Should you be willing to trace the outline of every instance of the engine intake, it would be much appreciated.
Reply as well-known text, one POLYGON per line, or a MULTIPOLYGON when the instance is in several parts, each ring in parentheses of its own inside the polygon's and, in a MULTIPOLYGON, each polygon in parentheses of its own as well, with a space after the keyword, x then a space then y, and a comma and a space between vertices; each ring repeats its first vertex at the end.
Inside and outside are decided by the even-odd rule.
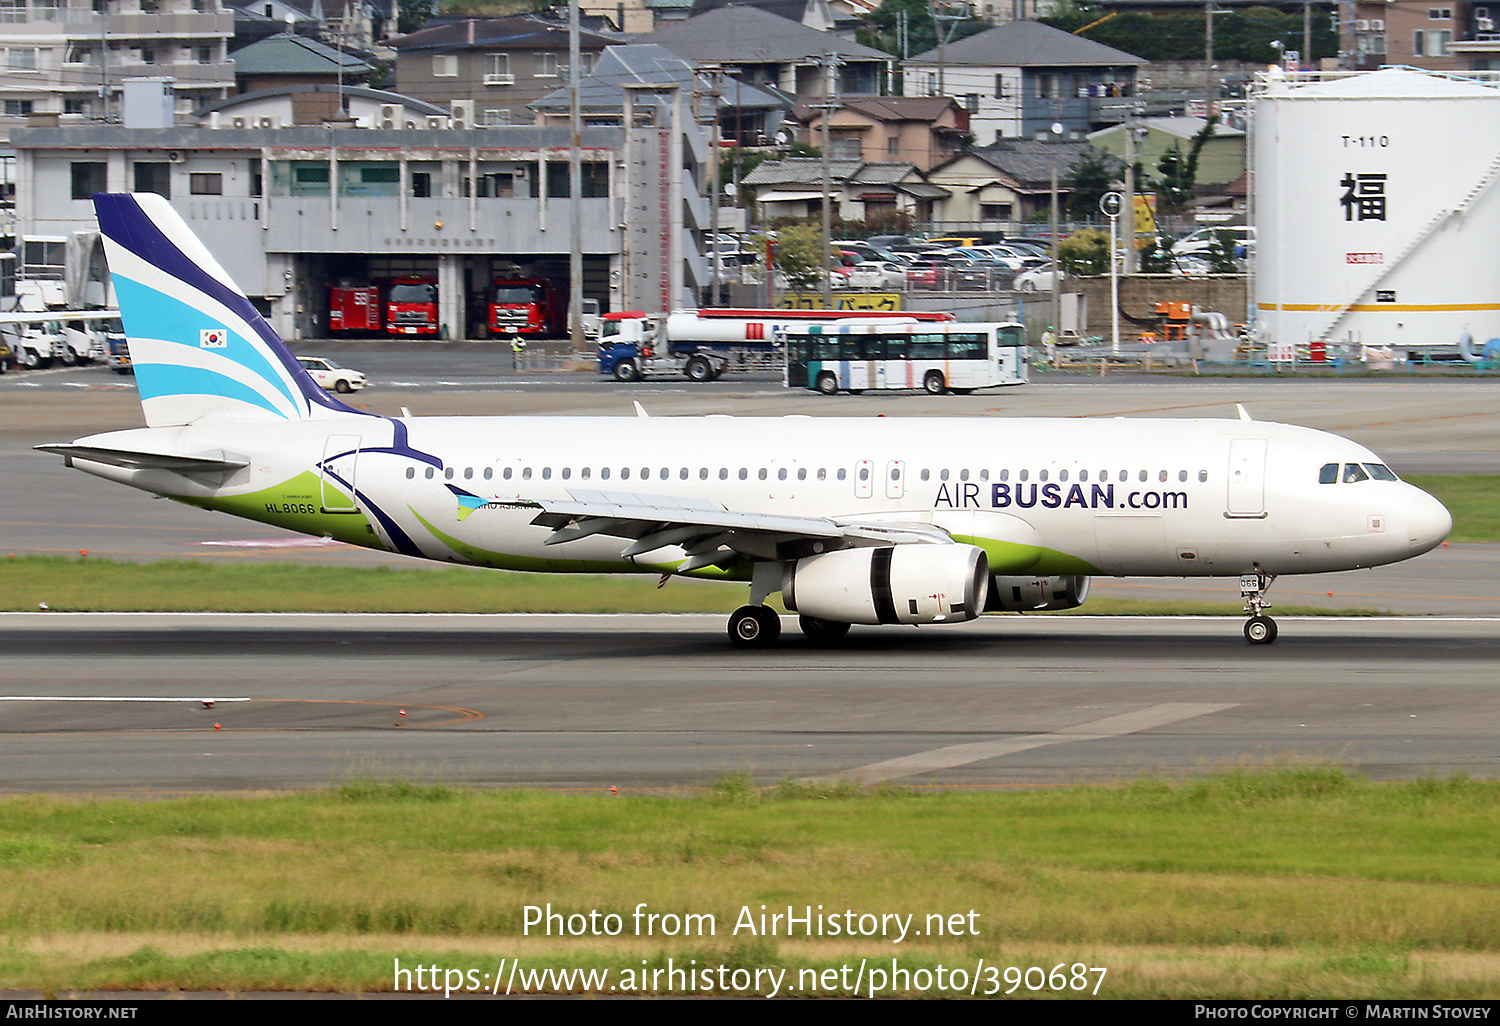
POLYGON ((962 622, 976 618, 985 607, 990 579, 986 553, 974 545, 908 544, 881 548, 852 548, 804 558, 788 564, 783 574, 782 595, 786 609, 823 620, 861 624, 962 622))
POLYGON ((1005 611, 1009 612, 1068 609, 1081 606, 1088 596, 1090 581, 1089 576, 1069 576, 1044 578, 1005 576, 991 576, 986 611, 1005 611))

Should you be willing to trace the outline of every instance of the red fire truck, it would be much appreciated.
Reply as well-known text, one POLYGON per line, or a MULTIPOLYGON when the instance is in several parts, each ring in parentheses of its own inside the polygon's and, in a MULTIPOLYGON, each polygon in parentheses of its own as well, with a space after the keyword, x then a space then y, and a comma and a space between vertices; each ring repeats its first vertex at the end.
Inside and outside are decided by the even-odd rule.
POLYGON ((491 337, 519 335, 536 338, 557 337, 563 333, 565 305, 560 295, 550 282, 536 278, 498 278, 493 281, 487 305, 487 325, 491 337))
POLYGON ((435 278, 417 277, 393 278, 389 283, 385 298, 386 322, 386 333, 393 335, 437 335, 439 331, 438 312, 438 284, 435 278))
POLYGON ((329 334, 350 335, 438 335, 437 281, 427 277, 402 277, 365 285, 342 284, 331 287, 329 295, 329 334))

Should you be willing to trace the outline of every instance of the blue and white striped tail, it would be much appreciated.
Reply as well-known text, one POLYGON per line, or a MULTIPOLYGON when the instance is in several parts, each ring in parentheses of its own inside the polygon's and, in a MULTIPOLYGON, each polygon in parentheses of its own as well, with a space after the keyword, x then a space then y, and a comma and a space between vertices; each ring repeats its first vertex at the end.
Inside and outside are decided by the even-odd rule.
POLYGON ((153 194, 96 194, 94 201, 147 423, 151 427, 184 425, 202 421, 262 421, 314 419, 358 413, 324 393, 164 197, 153 194))

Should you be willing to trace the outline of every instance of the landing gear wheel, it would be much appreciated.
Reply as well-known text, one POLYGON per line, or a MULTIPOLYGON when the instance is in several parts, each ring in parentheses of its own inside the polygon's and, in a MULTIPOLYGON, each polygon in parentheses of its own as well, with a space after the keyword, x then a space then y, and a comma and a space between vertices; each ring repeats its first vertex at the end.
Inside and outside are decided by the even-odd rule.
POLYGON ((626 382, 636 381, 639 375, 633 363, 627 360, 616 364, 613 375, 617 381, 626 382))
POLYGON ((851 625, 843 622, 833 621, 802 615, 799 619, 799 626, 803 634, 814 643, 821 644, 832 644, 842 639, 848 632, 851 625))
POLYGON ((838 391, 838 385, 836 376, 828 372, 824 372, 817 377, 816 384, 816 390, 823 395, 828 396, 835 395, 838 391))
POLYGON ((930 372, 925 376, 923 386, 925 391, 930 395, 941 395, 945 393, 947 389, 945 380, 941 372, 935 370, 930 372))
POLYGON ((1246 602, 1244 611, 1250 615, 1244 627, 1245 638, 1249 644, 1269 644, 1275 641, 1277 634, 1276 622, 1263 611, 1270 606, 1265 600, 1265 594, 1276 576, 1265 573, 1257 563, 1254 572, 1241 575, 1241 593, 1246 602))
POLYGON ((700 383, 711 380, 713 376, 713 368, 709 361, 701 357, 695 356, 688 360, 685 369, 686 377, 691 381, 700 383))
POLYGON ((1252 644, 1269 644, 1275 641, 1278 633, 1276 622, 1271 617, 1263 615, 1254 615, 1244 625, 1244 634, 1247 641, 1252 644))
POLYGON ((762 649, 774 646, 779 637, 781 621, 775 611, 765 606, 747 606, 739 607, 730 617, 728 623, 728 634, 735 647, 747 649, 762 649))

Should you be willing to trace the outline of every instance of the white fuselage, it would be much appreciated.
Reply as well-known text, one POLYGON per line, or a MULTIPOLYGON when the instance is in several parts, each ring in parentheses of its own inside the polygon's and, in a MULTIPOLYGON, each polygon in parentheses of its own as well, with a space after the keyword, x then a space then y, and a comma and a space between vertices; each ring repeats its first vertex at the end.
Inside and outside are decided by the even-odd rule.
POLYGON ((239 455, 250 465, 224 475, 190 475, 74 461, 80 469, 174 498, 315 534, 432 559, 530 570, 669 571, 684 554, 668 547, 626 559, 621 539, 601 534, 548 546, 549 528, 531 525, 536 509, 508 504, 602 493, 710 501, 733 511, 856 521, 924 522, 985 546, 993 573, 1214 576, 1324 572, 1405 560, 1440 543, 1452 523, 1441 504, 1410 484, 1380 480, 1319 484, 1319 469, 1328 464, 1380 464, 1371 451, 1338 436, 1300 427, 1244 420, 781 418, 388 418, 349 416, 294 422, 142 429, 80 440, 125 449, 239 455))

